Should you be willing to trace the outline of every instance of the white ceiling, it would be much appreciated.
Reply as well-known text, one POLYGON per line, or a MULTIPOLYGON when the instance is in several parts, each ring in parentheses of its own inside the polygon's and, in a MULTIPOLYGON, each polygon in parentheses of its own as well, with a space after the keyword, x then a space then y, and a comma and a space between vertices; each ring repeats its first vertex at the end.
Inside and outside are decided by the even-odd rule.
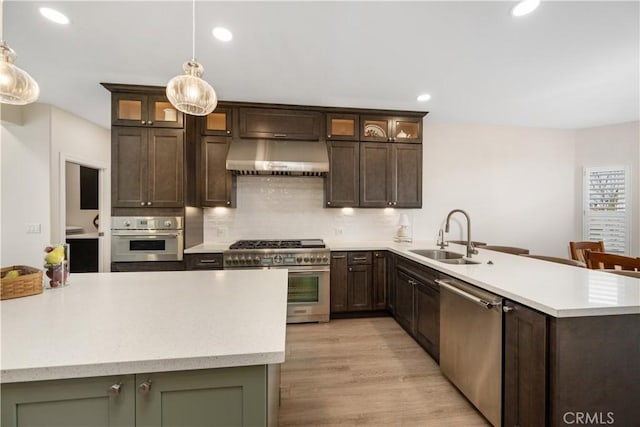
MULTIPOLYGON (((196 56, 205 68, 204 78, 215 88, 220 99, 229 100, 349 107, 385 108, 429 111, 429 122, 474 123, 572 129, 636 120, 640 117, 640 2, 546 1, 532 15, 517 19, 509 14, 514 1, 472 2, 229 2, 197 1, 196 56), (231 29, 235 38, 227 45, 212 38, 211 29, 219 24, 231 29), (419 103, 415 97, 424 91, 432 94, 431 102, 419 103)), ((191 1, 66 2, 44 1, 5 1, 5 39, 18 55, 16 65, 28 71, 41 85, 41 102, 50 103, 109 128, 111 98, 100 82, 165 85, 191 56, 191 1), (63 11, 72 21, 66 28, 47 21, 37 11, 44 5, 63 11)))

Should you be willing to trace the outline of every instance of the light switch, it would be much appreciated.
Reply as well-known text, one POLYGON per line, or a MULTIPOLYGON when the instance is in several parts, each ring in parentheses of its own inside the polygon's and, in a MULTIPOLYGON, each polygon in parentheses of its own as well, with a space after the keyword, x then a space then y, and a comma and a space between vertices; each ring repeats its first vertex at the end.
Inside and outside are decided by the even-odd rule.
POLYGON ((28 223, 24 226, 26 226, 26 233, 31 234, 40 234, 41 232, 41 224, 39 223, 28 223))

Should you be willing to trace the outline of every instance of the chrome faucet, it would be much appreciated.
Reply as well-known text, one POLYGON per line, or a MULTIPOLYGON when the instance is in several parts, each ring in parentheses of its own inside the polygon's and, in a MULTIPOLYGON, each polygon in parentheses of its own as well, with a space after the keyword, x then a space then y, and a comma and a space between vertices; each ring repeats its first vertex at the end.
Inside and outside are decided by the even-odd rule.
POLYGON ((467 225, 467 257, 471 258, 472 254, 478 254, 478 252, 473 246, 471 242, 471 235, 470 237, 471 229, 470 218, 468 214, 464 210, 458 209, 454 209, 447 215, 445 228, 445 232, 449 232, 450 226, 450 218, 453 214, 457 212, 462 213, 466 217, 467 225))

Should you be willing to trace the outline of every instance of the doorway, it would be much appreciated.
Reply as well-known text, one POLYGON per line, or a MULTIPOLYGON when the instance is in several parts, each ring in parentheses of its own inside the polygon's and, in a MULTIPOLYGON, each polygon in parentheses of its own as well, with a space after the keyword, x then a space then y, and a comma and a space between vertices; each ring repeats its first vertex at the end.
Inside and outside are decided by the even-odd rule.
POLYGON ((107 169, 105 165, 66 156, 61 153, 60 164, 60 195, 59 212, 61 234, 66 242, 70 247, 70 267, 72 273, 106 272, 110 271, 110 254, 108 238, 104 232, 104 228, 109 226, 110 219, 107 193, 108 189, 106 181, 107 169))

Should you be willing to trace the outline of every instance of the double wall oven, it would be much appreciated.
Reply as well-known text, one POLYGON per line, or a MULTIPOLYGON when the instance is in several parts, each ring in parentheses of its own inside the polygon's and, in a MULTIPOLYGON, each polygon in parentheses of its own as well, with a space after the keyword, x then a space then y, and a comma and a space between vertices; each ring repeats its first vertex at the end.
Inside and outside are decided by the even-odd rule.
POLYGON ((330 253, 321 239, 308 239, 306 240, 241 240, 231 245, 229 250, 223 252, 224 269, 288 269, 288 294, 287 323, 320 322, 328 322, 330 311, 330 267, 329 263, 330 253))

